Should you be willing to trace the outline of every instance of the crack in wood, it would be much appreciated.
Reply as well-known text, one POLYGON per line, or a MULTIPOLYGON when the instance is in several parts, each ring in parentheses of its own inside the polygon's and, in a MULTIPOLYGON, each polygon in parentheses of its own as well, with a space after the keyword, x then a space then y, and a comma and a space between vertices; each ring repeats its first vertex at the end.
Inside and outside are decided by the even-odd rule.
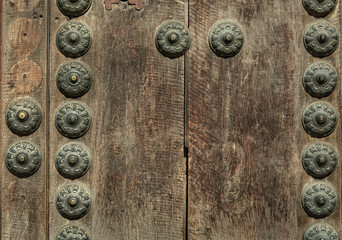
MULTIPOLYGON (((128 0, 128 3, 131 5, 135 5, 136 10, 141 10, 143 7, 145 0, 128 0)), ((107 10, 112 10, 112 4, 117 4, 122 0, 104 0, 104 3, 107 10)))

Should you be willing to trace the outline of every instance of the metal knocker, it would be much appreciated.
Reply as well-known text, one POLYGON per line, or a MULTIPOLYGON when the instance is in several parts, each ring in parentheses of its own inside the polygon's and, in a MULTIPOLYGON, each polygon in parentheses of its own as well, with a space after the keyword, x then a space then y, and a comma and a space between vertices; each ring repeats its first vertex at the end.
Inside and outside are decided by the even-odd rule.
POLYGON ((57 46, 61 53, 67 57, 76 58, 82 56, 90 49, 92 42, 92 34, 89 28, 85 24, 78 21, 70 21, 63 24, 58 30, 56 37, 56 42, 57 46))
POLYGON ((57 0, 57 5, 61 12, 65 15, 71 17, 76 17, 80 16, 84 14, 88 11, 91 6, 92 2, 92 0, 57 0))
POLYGON ((91 240, 90 235, 86 229, 80 226, 73 225, 69 225, 64 227, 58 232, 56 239, 57 240, 91 240))
POLYGON ((334 10, 337 4, 337 0, 302 0, 303 5, 306 11, 311 15, 318 18, 320 17, 324 17, 326 16, 334 10))
POLYGON ((334 210, 337 204, 338 200, 336 192, 328 185, 324 183, 314 183, 305 189, 302 195, 302 204, 305 211, 310 217, 317 218, 323 218, 329 216, 334 210))
POLYGON ((59 213, 64 217, 70 220, 76 220, 81 218, 85 216, 89 211, 91 207, 91 197, 88 190, 81 186, 77 185, 67 185, 58 191, 56 199, 56 206, 59 213))
POLYGON ((217 23, 211 28, 209 35, 209 44, 214 53, 219 56, 225 58, 233 57, 240 52, 244 44, 244 35, 240 27, 235 23, 229 20, 225 20, 217 23))
POLYGON ((313 23, 305 30, 304 37, 304 44, 307 50, 312 56, 317 57, 325 57, 333 53, 337 49, 339 42, 339 32, 329 23, 325 21, 319 21, 314 23, 313 23))
POLYGON ((303 239, 304 240, 339 240, 338 235, 335 229, 330 225, 326 223, 316 223, 307 228, 307 229, 304 234, 303 239))

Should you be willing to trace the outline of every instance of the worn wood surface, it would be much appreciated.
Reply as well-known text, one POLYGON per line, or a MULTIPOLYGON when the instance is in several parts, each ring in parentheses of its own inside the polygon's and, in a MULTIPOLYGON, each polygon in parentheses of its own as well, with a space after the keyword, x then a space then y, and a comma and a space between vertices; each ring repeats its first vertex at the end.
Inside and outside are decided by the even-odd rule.
POLYGON ((0 167, 1 177, 1 239, 6 239, 10 240, 19 239, 27 240, 36 239, 47 239, 47 169, 46 145, 47 141, 46 120, 46 107, 47 103, 46 99, 47 35, 47 5, 46 1, 37 1, 11 0, 5 0, 1 2, 1 50, 1 122, 0 126, 1 140, 1 163, 0 167), (20 97, 30 97, 41 106, 43 116, 43 120, 39 128, 32 135, 25 137, 19 137, 11 132, 8 128, 5 121, 5 112, 11 101, 20 97), (42 163, 37 173, 30 177, 21 179, 13 175, 7 170, 4 160, 7 149, 10 145, 19 140, 29 140, 39 146, 42 154, 42 163))
POLYGON ((54 159, 57 149, 70 140, 60 135, 56 129, 53 120, 56 109, 62 102, 71 100, 65 98, 56 87, 55 76, 57 68, 63 63, 72 60, 63 56, 56 47, 55 38, 58 27, 68 20, 53 3, 51 7, 50 72, 50 177, 49 205, 50 239, 54 239, 57 231, 68 223, 79 224, 87 228, 94 239, 140 239, 182 239, 185 234, 186 178, 185 171, 186 161, 183 154, 184 116, 184 57, 172 60, 164 57, 155 49, 154 38, 155 30, 164 20, 173 19, 185 21, 185 5, 183 1, 147 1, 143 10, 137 11, 134 6, 123 2, 113 5, 113 10, 106 10, 103 1, 94 1, 90 10, 84 16, 74 19, 84 22, 91 28, 94 38, 90 51, 79 59, 91 66, 94 78, 93 85, 88 93, 77 100, 86 103, 92 112, 93 122, 91 129, 87 134, 72 142, 81 142, 89 148, 93 158, 89 172, 83 177, 72 182, 84 185, 89 188, 93 199, 92 209, 84 218, 71 222, 63 218, 56 210, 55 199, 57 190, 63 185, 71 182, 59 175, 54 166, 54 159))
MULTIPOLYGON (((306 215, 301 205, 301 194, 304 187, 314 180, 304 172, 301 162, 302 151, 307 145, 316 141, 305 133, 301 125, 301 115, 304 108, 316 99, 309 96, 302 87, 301 78, 306 67, 317 60, 307 53, 303 44, 303 32, 306 25, 316 20, 307 14, 300 1, 201 0, 190 0, 189 26, 194 37, 193 46, 188 53, 186 61, 188 69, 189 145, 189 239, 199 240, 220 239, 300 239, 307 226, 317 221, 306 215), (235 57, 227 59, 218 58, 211 50, 207 42, 209 29, 217 20, 230 19, 240 24, 245 32, 246 40, 243 50, 235 57)), ((332 143, 341 154, 341 122, 339 118, 338 126, 332 135, 320 140, 332 143)), ((341 209, 339 204, 333 214, 319 222, 330 222, 341 234, 341 209)), ((338 196, 341 196, 341 168, 339 163, 335 172, 325 180, 331 183, 337 190, 338 196)), ((335 92, 324 100, 330 102, 341 114, 341 89, 339 84, 335 92)), ((322 59, 333 64, 340 74, 341 69, 340 48, 332 56, 322 59)), ((341 17, 341 5, 326 19, 340 29, 341 17)))

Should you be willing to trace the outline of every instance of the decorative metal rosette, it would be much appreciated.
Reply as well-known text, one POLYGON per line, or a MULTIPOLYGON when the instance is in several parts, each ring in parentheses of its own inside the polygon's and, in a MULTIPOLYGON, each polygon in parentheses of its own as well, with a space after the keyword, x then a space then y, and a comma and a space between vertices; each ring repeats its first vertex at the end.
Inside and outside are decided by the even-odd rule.
POLYGON ((308 52, 315 57, 325 57, 333 53, 337 49, 339 42, 339 32, 329 23, 325 21, 320 21, 313 23, 305 30, 304 37, 304 44, 308 52))
POLYGON ((91 240, 90 235, 86 229, 80 226, 70 225, 63 227, 58 233, 56 239, 57 240, 91 240))
POLYGON ((89 28, 82 23, 77 21, 70 21, 63 24, 59 29, 56 36, 56 42, 57 46, 61 53, 65 55, 66 57, 75 58, 79 57, 83 55, 90 49, 92 42, 92 34, 89 28))
POLYGON ((7 151, 5 160, 6 166, 11 173, 16 176, 21 178, 25 178, 30 176, 34 174, 39 168, 41 164, 42 159, 40 151, 38 147, 34 143, 27 141, 18 141, 10 146, 7 151))
POLYGON ((56 168, 61 175, 66 178, 71 179, 76 179, 81 177, 88 171, 90 164, 91 160, 91 156, 88 149, 82 144, 78 143, 67 143, 60 148, 57 153, 55 159, 55 164, 56 168))
POLYGON ((163 23, 158 29, 156 33, 155 43, 157 48, 161 54, 167 57, 172 58, 176 58, 182 56, 189 48, 192 40, 190 32, 188 28, 181 22, 173 20, 171 20, 163 23))
POLYGON ((306 11, 311 15, 318 18, 320 17, 324 17, 326 16, 334 10, 337 4, 337 0, 303 0, 303 5, 306 11))
POLYGON ((26 136, 32 134, 40 125, 42 120, 42 116, 40 108, 38 104, 29 99, 15 99, 9 106, 6 113, 6 121, 7 125, 12 132, 20 136, 26 136))
POLYGON ((226 58, 234 56, 240 52, 243 46, 244 42, 244 35, 240 27, 235 23, 229 20, 225 20, 217 23, 211 28, 209 35, 209 43, 211 48, 218 56, 226 58))
POLYGON ((335 229, 330 225, 326 223, 315 223, 315 224, 309 227, 305 232, 303 238, 303 240, 339 240, 338 235, 335 229))
POLYGON ((55 124, 58 131, 64 136, 70 138, 78 138, 84 135, 89 129, 91 124, 91 120, 92 120, 90 111, 86 105, 82 103, 73 101, 74 102, 67 102, 61 105, 57 110, 55 116, 55 124))
POLYGON ((56 206, 59 213, 64 217, 70 220, 76 220, 81 218, 85 216, 89 211, 91 207, 91 197, 89 193, 85 188, 78 185, 67 185, 58 191, 56 199, 56 206))
POLYGON ((321 179, 326 177, 330 175, 335 169, 338 161, 338 157, 336 152, 332 146, 324 143, 314 143, 307 147, 304 151, 302 155, 302 160, 303 166, 306 172, 313 177, 321 179))
POLYGON ((306 107, 303 113, 302 118, 302 124, 306 132, 313 137, 321 138, 325 137, 329 135, 333 132, 336 127, 337 123, 337 116, 336 112, 333 107, 329 104, 324 102, 315 102, 306 107))
POLYGON ((323 218, 329 216, 334 210, 337 204, 338 200, 336 192, 330 187, 324 183, 314 183, 307 187, 304 191, 302 195, 302 204, 304 209, 308 215, 314 218, 323 218))
POLYGON ((321 98, 329 96, 335 89, 337 84, 338 76, 336 71, 333 66, 327 63, 322 62, 318 62, 310 65, 305 71, 303 77, 303 85, 306 91, 313 97, 321 98))
POLYGON ((61 12, 65 15, 71 17, 76 17, 80 16, 84 14, 88 11, 91 6, 92 2, 92 0, 57 0, 57 5, 61 12))
POLYGON ((58 87, 61 92, 67 97, 75 98, 80 97, 87 93, 90 88, 92 84, 93 79, 92 78, 92 74, 90 68, 86 64, 79 62, 74 61, 72 62, 66 63, 61 66, 60 67, 57 72, 56 81, 58 87))

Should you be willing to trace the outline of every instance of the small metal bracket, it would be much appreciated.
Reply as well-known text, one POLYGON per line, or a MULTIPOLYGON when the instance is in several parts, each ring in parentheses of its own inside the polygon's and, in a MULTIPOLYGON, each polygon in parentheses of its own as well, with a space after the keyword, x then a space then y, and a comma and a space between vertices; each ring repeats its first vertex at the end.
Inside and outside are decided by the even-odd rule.
MULTIPOLYGON (((145 0, 128 0, 128 4, 133 5, 135 5, 136 10, 139 10, 140 11, 143 7, 145 0)), ((117 4, 121 1, 126 1, 124 0, 104 0, 104 3, 107 10, 112 10, 112 4, 117 4)))

